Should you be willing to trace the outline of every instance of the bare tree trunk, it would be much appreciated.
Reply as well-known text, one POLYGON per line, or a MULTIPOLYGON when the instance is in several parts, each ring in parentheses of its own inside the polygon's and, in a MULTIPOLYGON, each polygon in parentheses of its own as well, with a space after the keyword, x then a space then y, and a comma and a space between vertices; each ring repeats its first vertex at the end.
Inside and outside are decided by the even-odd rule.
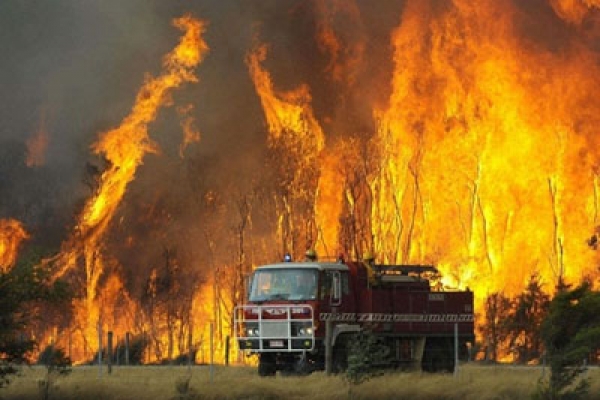
POLYGON ((220 268, 215 263, 215 258, 214 254, 215 244, 210 235, 208 230, 204 229, 204 235, 209 252, 208 257, 208 261, 213 273, 212 300, 213 305, 212 312, 212 319, 215 321, 218 338, 220 341, 222 337, 222 325, 220 309, 221 309, 220 302, 220 284, 221 286, 220 268))
POLYGON ((493 260, 491 256, 490 247, 489 249, 488 227, 487 218, 486 218, 483 207, 481 203, 481 198, 478 198, 478 203, 479 211, 481 215, 482 224, 482 228, 483 250, 484 250, 490 273, 493 273, 494 269, 493 260))
POLYGON ((471 195, 470 207, 469 211, 470 215, 470 221, 468 233, 468 253, 470 257, 475 257, 475 241, 477 226, 477 211, 482 209, 479 203, 479 189, 480 173, 481 169, 479 159, 478 161, 476 171, 476 176, 471 182, 472 186, 471 195))
MULTIPOLYGON (((409 170, 413 179, 413 186, 412 209, 409 221, 406 240, 403 255, 403 263, 410 262, 413 243, 413 239, 419 207, 422 207, 422 199, 420 191, 419 175, 418 166, 410 166, 409 170)), ((423 213, 421 208, 421 214, 423 213)))
POLYGON ((173 359, 174 347, 174 326, 172 314, 168 313, 167 318, 168 341, 167 348, 167 357, 170 363, 173 359))
POLYGON ((595 226, 598 224, 598 220, 599 204, 598 206, 599 198, 599 184, 600 186, 598 172, 594 170, 593 179, 593 193, 594 203, 593 222, 595 226))
POLYGON ((246 296, 245 277, 250 271, 246 261, 245 243, 246 231, 251 222, 251 218, 252 202, 247 195, 243 195, 238 200, 237 205, 239 216, 239 221, 237 229, 238 243, 238 258, 237 263, 239 290, 237 297, 238 300, 243 300, 246 296))
POLYGON ((396 235, 396 244, 393 249, 394 253, 391 258, 392 263, 397 263, 400 261, 399 256, 399 252, 401 248, 402 237, 404 229, 404 225, 402 211, 402 205, 404 200, 403 198, 399 200, 398 199, 395 193, 394 193, 393 197, 395 209, 395 216, 397 220, 398 225, 398 229, 396 235))
POLYGON ((555 182, 550 176, 548 179, 548 184, 553 214, 553 242, 552 249, 553 253, 550 258, 550 262, 554 270, 557 280, 557 287, 563 286, 565 270, 563 257, 564 251, 561 222, 557 202, 558 190, 555 182))

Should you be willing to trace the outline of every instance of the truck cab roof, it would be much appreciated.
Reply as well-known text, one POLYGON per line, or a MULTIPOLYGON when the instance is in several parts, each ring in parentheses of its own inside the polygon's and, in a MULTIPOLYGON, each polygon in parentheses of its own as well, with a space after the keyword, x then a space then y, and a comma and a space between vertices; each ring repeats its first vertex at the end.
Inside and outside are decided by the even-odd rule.
POLYGON ((259 266, 256 270, 277 269, 291 269, 295 268, 304 269, 316 269, 322 271, 348 271, 349 269, 347 265, 342 263, 336 262, 320 262, 316 261, 296 262, 283 262, 259 266))

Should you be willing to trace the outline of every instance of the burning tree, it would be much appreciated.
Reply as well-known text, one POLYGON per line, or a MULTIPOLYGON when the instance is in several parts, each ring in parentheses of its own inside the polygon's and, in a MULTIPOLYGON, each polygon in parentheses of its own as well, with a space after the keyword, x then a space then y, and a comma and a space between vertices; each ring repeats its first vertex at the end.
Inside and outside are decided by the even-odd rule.
POLYGON ((509 297, 500 292, 490 294, 486 299, 483 311, 483 319, 480 323, 480 334, 485 353, 484 359, 492 361, 508 360, 523 363, 539 361, 544 350, 540 330, 547 313, 550 296, 543 291, 539 276, 534 273, 530 278, 523 292, 514 298, 509 297))
POLYGON ((303 85, 292 91, 283 93, 276 91, 269 74, 261 65, 267 54, 267 46, 258 46, 247 56, 249 70, 262 104, 268 126, 269 135, 267 139, 270 149, 270 166, 274 169, 276 213, 278 220, 277 228, 281 243, 283 253, 290 253, 299 256, 308 248, 313 247, 316 242, 316 230, 314 218, 314 206, 319 175, 318 157, 324 145, 323 131, 316 119, 310 106, 311 97, 307 86, 303 85))
POLYGON ((70 292, 67 286, 61 281, 52 282, 47 270, 40 266, 40 256, 29 252, 26 256, 22 256, 19 262, 9 272, 0 271, 0 326, 0 388, 9 383, 10 375, 17 373, 19 365, 31 361, 32 352, 38 347, 44 345, 39 339, 27 333, 31 331, 43 316, 47 319, 49 314, 57 315, 53 311, 67 307, 70 300, 70 292))
POLYGON ((550 296, 544 291, 538 275, 534 273, 530 278, 524 291, 513 300, 513 308, 508 316, 507 325, 507 329, 509 333, 511 349, 516 353, 515 358, 517 362, 525 363, 535 360, 539 360, 543 352, 542 339, 540 332, 544 319, 546 318, 550 301, 550 296))
POLYGON ((15 263, 17 258, 19 246, 20 246, 23 240, 27 239, 29 235, 25 230, 20 222, 13 219, 0 219, 0 272, 6 272, 10 270, 15 263))
POLYGON ((78 314, 77 319, 83 321, 81 328, 84 343, 89 343, 96 336, 97 326, 102 324, 103 317, 99 301, 101 280, 106 269, 107 260, 104 254, 105 235, 122 200, 128 185, 134 178, 137 169, 146 153, 159 150, 147 134, 148 126, 155 119, 159 109, 168 103, 170 92, 185 83, 197 81, 193 70, 200 63, 208 48, 201 38, 204 27, 203 23, 189 16, 174 20, 174 24, 184 32, 179 45, 163 60, 164 73, 156 78, 148 79, 139 92, 134 106, 131 112, 118 127, 103 134, 93 147, 94 152, 103 156, 107 164, 99 179, 97 188, 85 205, 71 238, 65 242, 60 254, 47 262, 53 265, 56 277, 60 277, 83 264, 85 273, 85 294, 76 307, 78 314))
POLYGON ((509 332, 507 328, 507 322, 511 307, 511 299, 500 293, 492 293, 486 299, 483 312, 484 319, 480 326, 481 331, 480 336, 482 337, 485 354, 483 359, 495 362, 499 360, 499 355, 509 353, 507 342, 509 336, 509 332))
POLYGON ((163 254, 163 266, 153 270, 147 282, 144 292, 141 297, 142 308, 149 337, 149 350, 153 349, 155 359, 173 361, 175 354, 188 355, 192 344, 188 340, 193 329, 192 318, 192 307, 196 289, 195 285, 200 283, 198 279, 188 275, 178 259, 176 253, 173 249, 165 248, 163 254), (163 342, 166 336, 166 344, 163 342))

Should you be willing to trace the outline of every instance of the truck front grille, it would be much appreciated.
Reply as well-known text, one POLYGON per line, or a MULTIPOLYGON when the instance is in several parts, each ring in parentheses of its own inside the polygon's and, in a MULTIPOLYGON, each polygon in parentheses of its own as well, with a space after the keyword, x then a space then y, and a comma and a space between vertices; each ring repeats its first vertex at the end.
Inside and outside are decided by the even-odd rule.
POLYGON ((289 335, 288 329, 289 327, 289 322, 272 321, 268 321, 262 320, 259 329, 263 338, 287 338, 289 335))
POLYGON ((248 305, 235 307, 234 316, 235 336, 241 349, 257 352, 269 351, 274 352, 297 352, 312 351, 315 345, 314 320, 314 310, 310 304, 276 305, 248 305))

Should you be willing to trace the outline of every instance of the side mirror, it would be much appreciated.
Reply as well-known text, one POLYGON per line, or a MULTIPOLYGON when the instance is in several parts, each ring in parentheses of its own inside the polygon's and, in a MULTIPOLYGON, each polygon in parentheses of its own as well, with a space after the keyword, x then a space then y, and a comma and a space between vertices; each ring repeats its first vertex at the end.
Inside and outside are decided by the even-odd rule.
POLYGON ((338 306, 342 303, 341 276, 340 271, 334 271, 332 274, 332 288, 330 300, 330 306, 338 306))

